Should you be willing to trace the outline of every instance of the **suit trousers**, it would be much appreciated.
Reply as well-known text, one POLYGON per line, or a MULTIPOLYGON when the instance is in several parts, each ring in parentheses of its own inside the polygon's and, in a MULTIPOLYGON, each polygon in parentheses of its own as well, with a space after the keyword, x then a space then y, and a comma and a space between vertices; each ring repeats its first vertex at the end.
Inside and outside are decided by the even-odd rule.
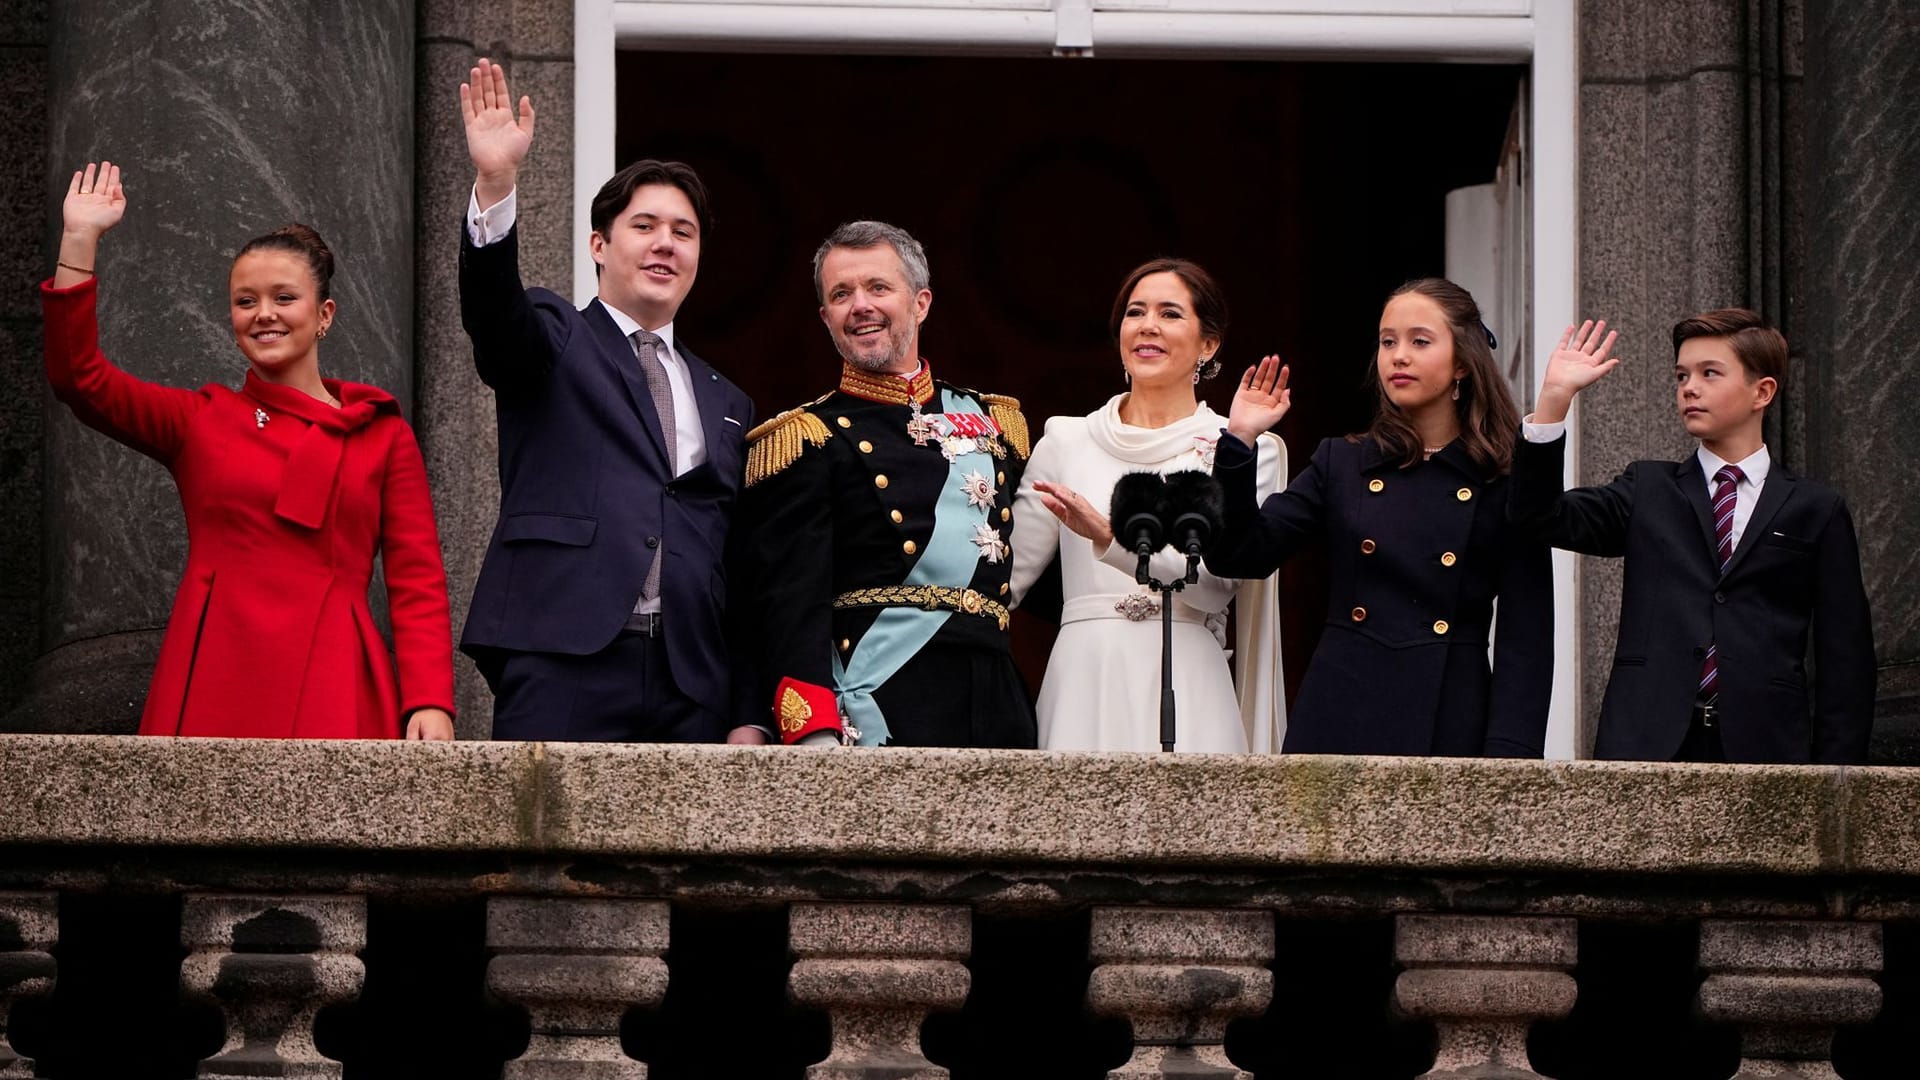
POLYGON ((664 637, 623 632, 601 651, 588 655, 529 652, 497 652, 479 665, 495 697, 493 739, 507 741, 646 742, 724 742, 729 727, 724 714, 686 695, 671 677, 664 637))

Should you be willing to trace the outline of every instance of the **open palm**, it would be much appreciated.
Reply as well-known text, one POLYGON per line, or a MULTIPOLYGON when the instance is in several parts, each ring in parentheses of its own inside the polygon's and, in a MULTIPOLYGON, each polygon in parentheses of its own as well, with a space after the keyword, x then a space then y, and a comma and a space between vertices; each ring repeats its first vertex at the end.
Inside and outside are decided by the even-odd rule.
POLYGON ((470 79, 459 88, 470 159, 482 175, 509 175, 515 172, 528 154, 534 129, 534 110, 529 97, 523 96, 519 102, 519 114, 515 114, 503 67, 484 58, 470 71, 470 79))
POLYGON ((1287 384, 1290 370, 1276 355, 1267 355, 1245 372, 1231 404, 1228 427, 1229 431, 1248 445, 1253 445, 1253 440, 1279 423, 1291 406, 1291 392, 1287 384))
POLYGON ((93 163, 74 173, 62 207, 63 225, 67 232, 95 236, 105 232, 120 221, 126 209, 126 200, 122 186, 120 168, 103 160, 97 166, 93 163))
POLYGON ((1608 358, 1618 336, 1617 332, 1606 332, 1606 321, 1587 320, 1577 328, 1569 326, 1549 358, 1543 384, 1571 394, 1593 384, 1619 364, 1619 357, 1608 358))

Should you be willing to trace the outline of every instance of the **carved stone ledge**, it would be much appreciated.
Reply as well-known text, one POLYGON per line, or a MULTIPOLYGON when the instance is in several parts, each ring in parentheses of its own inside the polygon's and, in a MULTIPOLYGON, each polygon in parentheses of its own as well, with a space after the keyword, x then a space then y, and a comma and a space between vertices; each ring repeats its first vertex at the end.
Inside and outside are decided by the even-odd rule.
POLYGON ((364 982, 364 967, 357 954, 365 948, 367 918, 364 897, 194 895, 184 898, 181 941, 190 951, 182 964, 181 985, 190 996, 210 998, 226 1015, 226 1038, 218 1054, 200 1064, 199 1076, 255 1076, 339 1078, 343 1067, 321 1054, 312 1041, 313 1020, 322 1007, 356 998, 364 982))
POLYGON ((1131 1023, 1134 1047, 1130 1060, 1107 1076, 1121 1080, 1169 1077, 1252 1078, 1229 1061, 1224 1052, 1224 1033, 1230 1020, 1264 1013, 1272 999, 1274 940, 1273 914, 1267 911, 1124 908, 1094 909, 1088 955, 1097 966, 1089 979, 1088 1004, 1095 1014, 1124 1018, 1131 1023))
POLYGON ((790 947, 797 959, 789 975, 789 993, 796 1003, 829 1013, 833 1043, 828 1058, 808 1068, 807 1080, 944 1080, 950 1072, 930 1062, 921 1051, 920 1030, 929 1012, 958 1010, 965 1002, 972 979, 964 963, 971 952, 971 910, 963 906, 895 904, 802 903, 789 909, 790 947))
POLYGON ((1402 915, 1396 919, 1395 958, 1405 969, 1395 983, 1395 1004, 1405 1015, 1435 1022, 1440 1039, 1436 1062, 1423 1078, 1455 1080, 1523 1080, 1536 1077, 1526 1050, 1527 1033, 1533 1021, 1564 1017, 1573 1009, 1577 987, 1569 973, 1577 958, 1577 923, 1568 918, 1402 915))
POLYGON ((1706 920, 1700 926, 1699 963, 1707 975, 1696 996, 1701 1015, 1707 1020, 1740 1025, 1743 1061, 1733 1080, 1832 1080, 1837 1077, 1830 1060, 1835 1028, 1868 1023, 1879 1013, 1883 995, 1873 976, 1881 970, 1883 957, 1881 924, 1865 922, 1706 920))
POLYGON ((648 1066, 627 1056, 620 1045, 619 1024, 629 1008, 658 1008, 668 987, 668 970, 663 959, 670 937, 670 908, 666 902, 607 899, 549 899, 497 897, 488 901, 487 944, 493 955, 487 970, 487 986, 496 996, 527 1009, 533 1030, 526 1052, 505 1066, 504 1080, 645 1080, 648 1066))
POLYGON ((34 1060, 18 1055, 11 1047, 9 1021, 12 1006, 18 999, 51 993, 57 967, 50 951, 58 941, 57 895, 50 893, 0 893, 0 1078, 34 1077, 34 1060))

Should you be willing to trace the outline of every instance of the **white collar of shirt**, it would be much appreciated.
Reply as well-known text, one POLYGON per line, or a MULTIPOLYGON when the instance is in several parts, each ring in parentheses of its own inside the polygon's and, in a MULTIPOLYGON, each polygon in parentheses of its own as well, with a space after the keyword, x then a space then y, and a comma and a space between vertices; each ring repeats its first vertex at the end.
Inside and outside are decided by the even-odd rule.
MULTIPOLYGON (((600 303, 616 323, 624 336, 631 340, 633 334, 644 329, 638 322, 623 312, 609 304, 601 297, 600 303)), ((670 322, 650 332, 662 339, 668 352, 672 355, 674 348, 674 339, 673 324, 670 322)))
POLYGON ((1711 492, 1714 476, 1723 467, 1733 464, 1741 470, 1743 479, 1736 489, 1743 486, 1754 492, 1762 487, 1770 470, 1771 460, 1767 447, 1763 444, 1755 452, 1737 463, 1729 463, 1707 449, 1704 445, 1698 448, 1697 455, 1711 492))

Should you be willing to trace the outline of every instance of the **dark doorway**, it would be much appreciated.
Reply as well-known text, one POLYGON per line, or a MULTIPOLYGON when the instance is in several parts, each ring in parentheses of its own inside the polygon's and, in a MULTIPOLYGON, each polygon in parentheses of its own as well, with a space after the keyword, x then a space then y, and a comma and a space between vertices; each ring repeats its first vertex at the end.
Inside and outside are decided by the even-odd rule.
MULTIPOLYGON (((852 57, 621 52, 618 63, 618 161, 660 156, 694 164, 712 190, 716 224, 703 249, 700 277, 675 329, 754 397, 761 417, 818 397, 837 380, 838 362, 817 316, 809 268, 813 248, 841 220, 886 219, 911 231, 928 248, 935 300, 922 342, 937 374, 960 385, 1019 396, 1036 435, 1047 416, 1091 412, 1124 387, 1105 323, 1115 290, 1129 268, 1160 253, 1196 258, 1222 281, 1233 312, 1221 377, 1204 387, 1206 400, 1225 413, 1237 375, 1262 354, 1275 351, 1292 363, 1295 407, 1280 429, 1297 472, 1320 439, 1365 427, 1375 321, 1386 292, 1405 279, 1444 271, 1444 197, 1450 189, 1491 180, 1524 68, 1456 65, 852 57)), ((1297 559, 1284 571, 1286 661, 1291 693, 1317 640, 1325 601, 1315 560, 1297 559)), ((1036 687, 1051 640, 1050 629, 1023 617, 1014 629, 1023 669, 1036 687)))

